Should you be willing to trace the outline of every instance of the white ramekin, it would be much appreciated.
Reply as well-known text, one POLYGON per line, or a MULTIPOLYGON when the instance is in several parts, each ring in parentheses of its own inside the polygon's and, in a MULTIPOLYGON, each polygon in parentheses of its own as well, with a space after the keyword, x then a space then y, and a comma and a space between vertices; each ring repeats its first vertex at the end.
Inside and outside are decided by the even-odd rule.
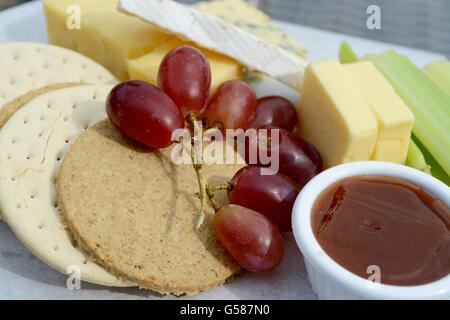
POLYGON ((429 284, 414 286, 397 286, 381 284, 375 284, 368 280, 359 277, 342 267, 329 257, 323 250, 316 239, 311 226, 311 215, 312 207, 319 194, 331 184, 346 177, 362 175, 375 175, 395 177, 414 183, 443 201, 446 205, 450 207, 450 188, 438 180, 420 171, 401 165, 383 162, 369 161, 351 163, 337 166, 323 172, 310 181, 303 189, 296 200, 293 210, 292 222, 294 237, 304 257, 309 280, 315 293, 319 299, 450 299, 450 275, 429 284))

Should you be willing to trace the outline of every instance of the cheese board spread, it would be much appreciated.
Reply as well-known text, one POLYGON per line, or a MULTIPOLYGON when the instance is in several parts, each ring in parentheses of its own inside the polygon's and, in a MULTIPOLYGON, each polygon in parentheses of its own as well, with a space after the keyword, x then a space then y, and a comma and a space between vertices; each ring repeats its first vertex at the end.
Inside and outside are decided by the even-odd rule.
MULTIPOLYGON (((30 251, 33 264, 45 263, 37 273, 27 272, 32 279, 48 272, 60 283, 46 294, 50 297, 71 288, 92 290, 86 295, 96 298, 253 298, 386 299, 413 298, 441 299, 450 298, 450 208, 450 97, 448 91, 450 63, 438 56, 383 44, 364 45, 364 41, 302 28, 296 36, 289 34, 290 26, 272 21, 269 16, 244 0, 216 0, 187 5, 168 0, 42 0, 22 7, 39 8, 40 30, 48 36, 40 42, 8 36, 0 46, 0 148, 0 210, 5 222, 0 224, 0 242, 6 246, 16 238, 28 249, 13 245, 14 250, 30 251), (334 42, 334 52, 326 57, 318 53, 318 32, 334 42), (380 291, 370 289, 374 281, 380 291)), ((9 275, 0 263, 0 288, 9 275)), ((78 290, 70 290, 64 297, 79 297, 78 290)), ((47 287, 38 280, 37 292, 47 287)), ((24 289, 12 293, 20 298, 24 289)))

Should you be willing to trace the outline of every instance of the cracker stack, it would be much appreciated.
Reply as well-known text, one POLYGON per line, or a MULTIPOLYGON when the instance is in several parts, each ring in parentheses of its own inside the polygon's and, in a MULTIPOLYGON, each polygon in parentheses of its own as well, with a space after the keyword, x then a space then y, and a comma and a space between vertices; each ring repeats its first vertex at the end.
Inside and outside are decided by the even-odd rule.
MULTIPOLYGON (((201 230, 196 230, 199 208, 196 177, 191 164, 175 165, 171 159, 172 148, 152 152, 141 149, 128 141, 106 120, 105 101, 116 80, 111 73, 95 62, 74 52, 54 46, 29 43, 10 43, 0 45, 0 77, 0 209, 5 220, 21 241, 38 257, 54 269, 67 274, 78 273, 83 281, 109 286, 139 286, 164 294, 193 294, 222 284, 239 271, 239 267, 217 242, 209 225, 214 209, 207 207, 207 218, 201 230)), ((226 183, 242 165, 204 166, 203 173, 210 184, 226 183)), ((227 201, 224 193, 218 199, 220 205, 227 201)))

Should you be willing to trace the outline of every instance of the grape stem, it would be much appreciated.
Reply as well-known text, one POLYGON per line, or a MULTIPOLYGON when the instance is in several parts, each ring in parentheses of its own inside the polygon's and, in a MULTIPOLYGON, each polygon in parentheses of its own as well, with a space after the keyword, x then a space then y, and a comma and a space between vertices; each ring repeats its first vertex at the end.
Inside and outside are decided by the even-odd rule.
POLYGON ((205 214, 204 212, 206 204, 206 200, 207 192, 206 185, 202 176, 201 171, 203 162, 201 156, 197 153, 196 146, 197 139, 196 134, 198 132, 202 132, 202 128, 198 125, 195 113, 191 112, 187 116, 188 121, 192 124, 194 130, 191 140, 191 147, 190 154, 193 167, 196 174, 197 180, 199 187, 199 191, 197 195, 200 201, 200 207, 199 218, 197 224, 196 229, 199 230, 203 224, 205 218, 205 214))
POLYGON ((216 192, 221 191, 225 191, 229 189, 230 188, 229 184, 225 184, 227 185, 208 185, 207 188, 208 192, 211 192, 213 194, 216 192))
POLYGON ((200 125, 199 127, 195 113, 192 112, 187 115, 188 122, 192 124, 193 130, 193 134, 191 138, 191 144, 190 155, 193 167, 196 174, 199 190, 196 194, 200 201, 200 210, 199 217, 196 228, 198 231, 204 223, 205 215, 206 199, 208 199, 212 207, 216 213, 219 211, 220 207, 215 201, 214 196, 216 192, 221 191, 228 190, 230 186, 229 184, 223 185, 207 185, 204 180, 201 172, 203 160, 201 154, 198 154, 196 147, 197 138, 196 133, 204 133, 200 125))
POLYGON ((210 203, 216 213, 218 212, 220 208, 218 204, 215 201, 214 196, 214 192, 212 192, 208 189, 208 185, 206 191, 206 192, 210 203))
POLYGON ((199 185, 199 189, 200 191, 195 194, 200 200, 201 204, 200 215, 196 229, 198 230, 201 226, 204 220, 204 215, 203 213, 205 205, 205 192, 208 196, 207 189, 208 186, 204 184, 204 182, 203 178, 201 174, 201 165, 199 166, 195 164, 197 156, 193 146, 189 149, 184 145, 182 139, 173 142, 177 143, 181 143, 183 148, 188 152, 189 152, 193 166, 194 170, 196 173, 197 181, 199 185), (204 193, 202 193, 202 190, 204 190, 204 193))

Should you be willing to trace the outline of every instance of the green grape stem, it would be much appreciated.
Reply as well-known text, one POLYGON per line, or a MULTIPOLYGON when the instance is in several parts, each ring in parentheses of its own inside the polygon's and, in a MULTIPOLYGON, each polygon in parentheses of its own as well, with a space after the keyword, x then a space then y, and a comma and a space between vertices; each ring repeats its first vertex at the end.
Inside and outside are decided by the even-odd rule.
POLYGON ((196 144, 198 143, 197 138, 195 134, 198 132, 202 132, 202 128, 198 125, 197 120, 195 113, 190 112, 187 117, 190 124, 192 124, 194 133, 192 134, 191 141, 190 155, 192 164, 195 172, 199 188, 197 195, 200 201, 200 207, 199 218, 196 227, 197 230, 199 230, 203 224, 205 217, 204 209, 205 211, 207 193, 206 190, 206 184, 201 173, 202 165, 202 159, 201 154, 198 153, 196 149, 196 144))
POLYGON ((203 129, 198 124, 197 119, 195 113, 189 113, 187 116, 188 122, 192 125, 194 133, 191 138, 191 142, 190 155, 194 171, 195 171, 199 190, 196 194, 200 201, 200 207, 199 218, 196 226, 196 230, 199 230, 203 224, 205 219, 205 213, 206 201, 207 199, 216 213, 220 208, 215 201, 214 196, 216 192, 220 191, 224 191, 229 189, 229 184, 221 185, 207 185, 201 173, 203 160, 201 154, 198 153, 196 147, 196 143, 198 143, 196 133, 201 132, 203 136, 203 129))

